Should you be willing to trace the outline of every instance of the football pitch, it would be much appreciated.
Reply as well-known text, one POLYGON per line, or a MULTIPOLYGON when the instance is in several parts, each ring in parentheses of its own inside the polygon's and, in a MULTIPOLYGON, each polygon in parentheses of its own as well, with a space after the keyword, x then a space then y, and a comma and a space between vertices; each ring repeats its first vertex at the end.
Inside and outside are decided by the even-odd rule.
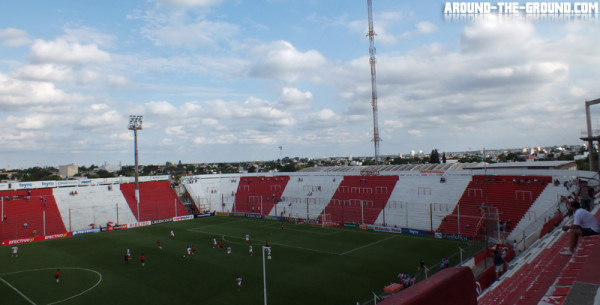
MULTIPOLYGON (((216 216, 149 226, 18 245, 18 257, 11 257, 11 246, 0 247, 0 303, 9 305, 76 304, 96 305, 115 304, 264 304, 262 247, 267 240, 271 247, 271 260, 265 259, 266 280, 268 304, 355 304, 372 298, 372 292, 381 294, 384 286, 396 281, 398 272, 416 274, 419 261, 422 257, 428 266, 437 266, 443 256, 450 256, 472 245, 468 243, 407 235, 342 228, 289 223, 281 230, 281 222, 265 220, 216 216), (228 257, 226 249, 213 248, 212 241, 214 236, 233 252, 228 257), (188 258, 184 258, 188 246, 194 246, 198 252, 188 258), (250 256, 245 234, 249 235, 255 255, 250 256), (133 257, 127 264, 123 258, 128 247, 133 257), (244 280, 238 293, 236 279, 239 275, 244 280), (60 283, 56 284, 54 272, 60 268, 60 283), (145 267, 141 265, 139 257, 145 255, 145 267), (171 240, 169 234, 172 229, 177 237, 171 240), (157 245, 157 240, 161 240, 162 250, 157 245)), ((451 257, 452 266, 459 262, 451 257)))

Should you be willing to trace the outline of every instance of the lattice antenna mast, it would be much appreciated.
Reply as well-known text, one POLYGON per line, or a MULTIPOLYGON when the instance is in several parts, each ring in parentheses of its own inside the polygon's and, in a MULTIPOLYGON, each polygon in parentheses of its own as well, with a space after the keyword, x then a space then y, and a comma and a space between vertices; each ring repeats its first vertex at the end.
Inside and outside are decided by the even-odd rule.
POLYGON ((377 95, 376 78, 376 60, 375 55, 376 49, 374 43, 375 32, 374 32, 372 12, 372 0, 367 0, 368 10, 368 20, 369 30, 368 35, 370 44, 369 48, 370 60, 371 75, 372 95, 372 103, 371 101, 373 112, 373 130, 374 134, 373 138, 375 153, 375 164, 379 164, 379 143, 381 140, 379 136, 378 123, 377 95))

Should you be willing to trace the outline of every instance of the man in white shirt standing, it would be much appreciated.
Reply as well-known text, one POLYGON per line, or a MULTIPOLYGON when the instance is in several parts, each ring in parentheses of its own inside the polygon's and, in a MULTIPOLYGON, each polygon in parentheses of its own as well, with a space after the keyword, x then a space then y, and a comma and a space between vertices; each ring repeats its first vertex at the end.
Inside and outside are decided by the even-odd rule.
POLYGON ((565 231, 569 231, 569 235, 570 243, 568 249, 567 249, 559 254, 566 255, 572 255, 576 248, 579 237, 585 236, 598 235, 600 232, 600 224, 594 215, 589 212, 581 207, 579 201, 573 201, 570 205, 569 209, 574 212, 574 219, 572 224, 563 226, 562 229, 565 231))

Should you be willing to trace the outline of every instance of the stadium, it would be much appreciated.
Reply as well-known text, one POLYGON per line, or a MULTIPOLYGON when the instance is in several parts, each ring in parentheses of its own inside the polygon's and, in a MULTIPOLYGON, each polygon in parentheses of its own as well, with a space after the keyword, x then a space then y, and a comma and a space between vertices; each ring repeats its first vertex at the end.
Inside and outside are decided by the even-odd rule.
POLYGON ((555 227, 571 221, 564 201, 575 195, 581 180, 597 187, 597 177, 594 172, 573 170, 569 161, 515 163, 511 166, 463 163, 311 168, 291 173, 222 174, 185 176, 179 181, 172 181, 169 176, 143 176, 139 178, 139 203, 136 199, 135 180, 130 177, 0 184, 3 220, 0 226, 3 252, 0 291, 9 304, 101 304, 114 296, 130 303, 148 302, 194 304, 203 298, 210 304, 240 304, 265 302, 292 304, 375 304, 583 304, 578 298, 597 287, 597 276, 587 271, 596 269, 597 237, 584 237, 572 258, 557 253, 568 243, 568 235, 555 227), (506 261, 502 275, 497 281, 490 253, 494 247, 504 249, 506 261), (52 272, 61 268, 60 290, 53 281, 52 272), (234 279, 239 276, 245 280, 241 291, 236 291, 234 279), (147 266, 139 267, 139 254, 147 256, 147 266), (185 255, 185 248, 198 248, 198 255, 185 255), (125 249, 131 249, 133 255, 123 263, 125 249), (11 248, 17 246, 19 255, 11 258, 11 248), (233 254, 229 257, 221 247, 231 247, 233 254), (254 255, 247 254, 249 243, 254 245, 254 255), (244 242, 244 234, 249 234, 251 242, 244 242), (214 249, 213 238, 221 243, 214 249), (168 237, 172 229, 177 238, 168 237), (440 264, 441 258, 447 258, 449 262, 440 264))
MULTIPOLYGON (((71 161, 78 154, 125 154, 129 135, 115 130, 124 113, 139 112, 129 116, 128 130, 134 132, 135 176, 75 180, 9 181, 0 183, 0 303, 13 305, 68 304, 376 304, 395 305, 598 304, 600 237, 581 237, 575 249, 568 248, 573 235, 560 228, 574 223, 572 202, 591 199, 590 211, 599 220, 597 205, 593 203, 600 182, 593 160, 598 131, 592 129, 589 107, 600 103, 600 99, 585 102, 587 133, 590 171, 578 170, 573 161, 540 161, 505 163, 445 163, 393 165, 381 163, 374 21, 371 0, 367 0, 370 84, 356 75, 365 71, 367 59, 349 53, 361 42, 340 43, 348 31, 324 33, 343 22, 353 33, 359 24, 345 13, 328 17, 319 14, 352 6, 341 2, 320 11, 307 4, 273 9, 281 1, 268 1, 269 7, 242 1, 222 6, 238 11, 218 11, 216 20, 204 19, 222 1, 147 1, 130 8, 114 23, 100 18, 103 7, 89 7, 87 18, 102 20, 89 28, 75 2, 48 12, 26 8, 27 18, 14 14, 13 26, 0 30, 3 47, 32 46, 25 62, 20 51, 4 59, 9 71, 0 75, 7 93, 2 100, 6 110, 4 145, 12 155, 46 163, 25 153, 32 145, 43 152, 49 145, 62 147, 53 153, 71 161), (222 173, 182 176, 138 176, 138 131, 142 130, 142 113, 155 121, 149 137, 160 146, 145 146, 162 157, 177 153, 204 158, 233 151, 250 159, 247 148, 270 149, 282 142, 305 141, 304 152, 330 153, 325 148, 343 143, 340 139, 356 137, 359 144, 369 137, 374 146, 374 165, 309 167, 296 172, 222 173), (308 8, 299 24, 318 23, 310 32, 294 24, 283 27, 284 11, 296 12, 308 8), (37 36, 38 28, 48 30, 68 19, 66 12, 74 12, 79 28, 67 22, 62 32, 51 37, 37 36), (314 40, 287 42, 289 33, 254 36, 268 29, 302 33, 314 40), (372 113, 372 133, 359 132, 363 119, 367 95, 372 113), (327 53, 314 46, 324 42, 341 48, 327 53), (57 13, 61 16, 43 25, 31 21, 57 13), (150 52, 164 45, 181 57, 150 52), (37 28, 29 33, 17 27, 21 20, 37 28), (253 33, 235 42, 238 31, 253 33), (145 42, 137 44, 132 33, 141 34, 145 42), (152 81, 150 76, 161 70, 169 71, 152 81), (255 30, 233 23, 242 20, 255 30), (130 29, 125 21, 143 24, 130 29), (324 101, 338 99, 342 107, 324 101), (274 79, 278 85, 256 81, 274 79), (75 130, 65 137, 61 129, 75 130), (209 53, 196 53, 209 45, 209 53), (111 23, 116 29, 102 32, 111 23), (170 49, 181 44, 189 49, 170 49), (318 81, 327 87, 309 85, 318 81)), ((426 13, 413 20, 415 1, 401 10, 387 9, 377 16, 387 22, 408 16, 412 26, 404 25, 391 36, 381 27, 378 34, 387 43, 425 39, 382 54, 382 120, 388 143, 414 141, 416 146, 460 143, 458 136, 479 145, 501 133, 509 144, 551 141, 581 118, 564 102, 591 96, 596 47, 586 34, 596 29, 573 26, 564 32, 520 22, 499 27, 493 21, 519 17, 514 11, 475 19, 467 3, 454 5, 458 11, 444 11, 440 3, 418 2, 426 13), (446 22, 468 23, 466 27, 448 26, 434 35, 439 26, 422 16, 443 17, 446 22), (544 136, 529 135, 528 130, 544 130, 544 136)), ((525 15, 525 21, 594 21, 596 15, 537 14, 525 15)))

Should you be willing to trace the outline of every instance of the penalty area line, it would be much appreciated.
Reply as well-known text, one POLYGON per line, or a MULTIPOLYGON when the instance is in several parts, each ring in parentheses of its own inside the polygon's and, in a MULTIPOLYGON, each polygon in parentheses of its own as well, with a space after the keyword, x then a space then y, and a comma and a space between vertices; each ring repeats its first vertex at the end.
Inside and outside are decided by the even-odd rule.
MULTIPOLYGON (((304 247, 289 245, 281 243, 275 242, 271 242, 271 245, 276 245, 303 250, 308 251, 328 254, 333 255, 343 255, 339 253, 338 253, 321 250, 317 249, 313 249, 304 247)), ((228 235, 198 230, 197 228, 191 228, 187 230, 189 231, 211 235, 221 235, 225 241, 225 237, 230 237, 236 239, 241 239, 242 241, 240 242, 228 241, 232 243, 242 244, 246 244, 243 241, 243 238, 235 236, 228 235)), ((254 240, 263 243, 267 241, 265 240, 254 240)))
POLYGON ((31 304, 34 305, 38 305, 30 299, 16 288, 9 283, 7 281, 0 277, 0 281, 1 281, 20 295, 31 304))
POLYGON ((386 238, 367 244, 362 246, 342 253, 338 255, 343 255, 348 254, 355 251, 371 246, 376 244, 390 239, 395 237, 396 236, 391 236, 386 238))

